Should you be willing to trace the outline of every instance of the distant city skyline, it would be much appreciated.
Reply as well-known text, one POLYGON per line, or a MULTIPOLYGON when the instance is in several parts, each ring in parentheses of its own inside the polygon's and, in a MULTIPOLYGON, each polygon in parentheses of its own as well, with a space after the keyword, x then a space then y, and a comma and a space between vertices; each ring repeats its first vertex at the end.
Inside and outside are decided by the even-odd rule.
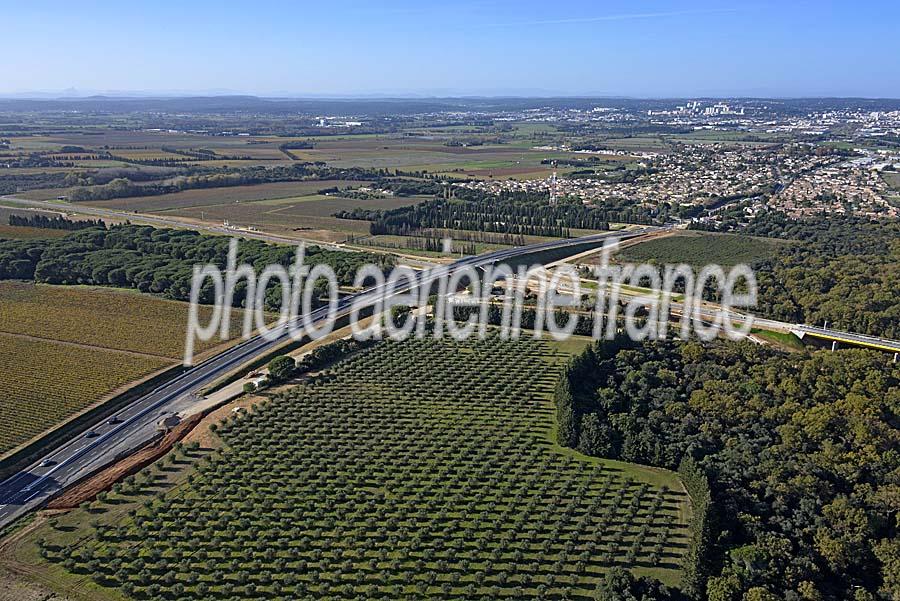
POLYGON ((723 97, 900 97, 900 71, 895 67, 900 45, 895 29, 900 19, 900 7, 890 2, 750 2, 732 8, 701 0, 680 3, 677 7, 661 2, 573 2, 549 5, 531 0, 431 4, 403 0, 376 7, 354 0, 325 3, 273 1, 238 7, 202 0, 190 3, 159 2, 152 5, 124 5, 103 0, 76 4, 38 0, 5 7, 4 45, 12 50, 0 66, 0 95, 39 97, 105 94, 132 95, 201 95, 246 94, 268 97, 558 96, 662 98, 723 97))

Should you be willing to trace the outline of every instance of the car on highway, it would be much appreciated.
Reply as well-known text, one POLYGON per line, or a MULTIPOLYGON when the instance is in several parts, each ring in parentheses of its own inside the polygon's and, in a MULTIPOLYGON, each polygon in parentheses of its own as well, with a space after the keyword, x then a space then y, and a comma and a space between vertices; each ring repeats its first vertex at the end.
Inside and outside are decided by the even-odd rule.
POLYGON ((41 462, 38 467, 39 467, 43 468, 52 466, 56 464, 56 462, 52 460, 48 459, 41 462))

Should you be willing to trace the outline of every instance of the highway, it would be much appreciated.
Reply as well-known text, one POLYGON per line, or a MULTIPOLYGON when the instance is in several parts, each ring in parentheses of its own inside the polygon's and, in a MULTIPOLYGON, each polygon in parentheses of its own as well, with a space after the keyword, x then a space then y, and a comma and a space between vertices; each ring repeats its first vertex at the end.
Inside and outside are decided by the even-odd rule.
POLYGON ((835 342, 862 346, 895 353, 900 353, 900 341, 893 340, 877 337, 846 332, 827 328, 800 324, 795 324, 789 328, 797 337, 802 339, 807 336, 813 337, 835 342))
MULTIPOLYGON (((157 433, 157 424, 164 415, 182 412, 198 400, 203 389, 228 374, 258 357, 269 353, 289 339, 288 325, 275 328, 275 336, 269 338, 253 337, 195 366, 120 410, 112 419, 96 426, 91 432, 94 436, 83 435, 66 443, 0 484, 0 528, 43 504, 57 492, 149 441, 157 433)), ((482 267, 522 257, 537 252, 600 244, 608 237, 631 238, 656 230, 648 227, 564 240, 556 240, 522 247, 500 250, 477 256, 464 258, 445 266, 419 272, 419 285, 429 284, 442 274, 466 267, 482 267)), ((755 317, 753 322, 759 327, 794 331, 798 336, 807 335, 896 352, 900 352, 900 342, 797 324, 791 324, 755 317)), ((354 302, 360 300, 371 302, 388 299, 388 293, 383 287, 366 290, 344 298, 338 304, 337 318, 348 315, 354 302)), ((318 324, 327 317, 327 310, 323 308, 312 313, 312 323, 318 324)), ((716 307, 703 307, 700 314, 705 318, 715 319, 716 307)), ((731 311, 732 318, 737 321, 746 319, 748 315, 731 311)), ((680 303, 672 303, 670 309, 677 314, 682 310, 680 303)), ((396 295, 407 292, 411 285, 393 290, 396 295)))
MULTIPOLYGON (((149 441, 157 431, 157 424, 164 415, 178 412, 197 400, 202 389, 256 358, 271 352, 290 338, 288 325, 284 324, 275 329, 275 335, 267 338, 253 337, 193 367, 130 404, 88 433, 95 436, 82 435, 62 445, 22 471, 0 483, 0 528, 43 504, 57 492, 149 441)), ((419 285, 429 284, 445 273, 467 267, 482 267, 522 257, 537 252, 600 244, 608 237, 629 238, 648 232, 653 228, 639 228, 628 232, 618 231, 571 239, 550 241, 527 246, 500 250, 477 256, 464 258, 448 265, 419 273, 419 285)), ((348 315, 355 300, 383 300, 389 297, 384 287, 366 290, 344 298, 338 304, 337 318, 348 315)), ((326 318, 328 310, 324 307, 313 312, 312 321, 316 325, 326 318)), ((396 294, 407 292, 412 284, 392 291, 396 294)))

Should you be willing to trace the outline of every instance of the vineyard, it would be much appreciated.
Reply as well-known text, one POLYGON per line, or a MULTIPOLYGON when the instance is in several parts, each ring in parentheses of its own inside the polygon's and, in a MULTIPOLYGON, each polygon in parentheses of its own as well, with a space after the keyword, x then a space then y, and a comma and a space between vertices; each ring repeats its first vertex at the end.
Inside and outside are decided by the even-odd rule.
MULTIPOLYGON (((0 455, 98 401, 116 389, 158 370, 176 363, 182 358, 188 307, 186 303, 164 300, 134 292, 100 288, 40 285, 22 282, 0 281, 0 366, 0 400, 5 414, 0 426, 0 455)), ((232 320, 232 330, 236 335, 242 320, 237 312, 232 320)), ((201 307, 201 322, 205 323, 210 307, 201 307)), ((218 341, 213 340, 198 347, 205 351, 218 341)))
MULTIPOLYGON (((182 359, 189 304, 116 289, 41 285, 11 281, 0 283, 0 303, 4 309, 0 317, 0 332, 29 335, 35 337, 76 343, 110 349, 135 352, 177 360, 182 359)), ((233 335, 238 335, 242 323, 240 310, 234 310, 231 323, 233 335)), ((205 323, 211 311, 211 307, 203 306, 199 308, 201 323, 205 323)), ((197 343, 201 351, 221 342, 215 339, 206 343, 197 343)))
POLYGON ((730 234, 715 234, 690 231, 682 231, 675 235, 653 239, 624 249, 616 255, 619 260, 633 262, 651 262, 661 264, 673 264, 684 263, 699 267, 709 264, 717 264, 727 267, 740 263, 750 263, 773 256, 778 250, 786 245, 785 241, 730 234))
POLYGON ((357 354, 324 373, 262 403, 248 414, 233 414, 215 429, 225 446, 201 460, 183 485, 158 498, 142 497, 153 475, 139 474, 94 505, 94 535, 72 533, 66 542, 41 541, 40 554, 75 574, 91 575, 97 583, 139 599, 566 599, 591 598, 604 573, 615 565, 674 584, 679 580, 681 559, 688 542, 689 501, 678 479, 669 472, 578 455, 551 443, 554 420, 550 393, 560 373, 560 353, 545 342, 488 340, 475 342, 417 341, 381 344, 357 354), (122 511, 129 506, 121 521, 102 522, 95 516, 122 511))
POLYGON ((98 349, 87 350, 49 341, 32 339, 0 333, 0 398, 4 415, 0 422, 0 455, 100 399, 115 388, 168 365, 170 361, 98 349))

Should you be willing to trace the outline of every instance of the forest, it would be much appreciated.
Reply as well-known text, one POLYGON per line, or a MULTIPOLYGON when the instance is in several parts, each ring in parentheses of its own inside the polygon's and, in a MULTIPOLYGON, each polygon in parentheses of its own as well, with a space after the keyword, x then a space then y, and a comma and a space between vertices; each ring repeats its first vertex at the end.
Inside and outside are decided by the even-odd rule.
POLYGON ((674 469, 679 467, 686 484, 684 463, 694 465, 694 478, 709 483, 709 513, 698 531, 689 590, 695 598, 716 601, 820 600, 825 601, 896 599, 900 594, 900 547, 897 498, 900 493, 900 429, 900 373, 885 355, 862 350, 787 355, 748 343, 661 342, 637 344, 621 339, 592 346, 570 363, 555 395, 559 443, 590 455, 674 469))
MULTIPOLYGON (((119 225, 108 229, 97 228, 78 231, 59 239, 49 240, 0 241, 0 279, 24 279, 44 283, 69 285, 82 284, 131 288, 181 301, 189 301, 194 264, 212 263, 224 268, 230 239, 222 236, 208 236, 185 230, 159 229, 147 226, 119 225)), ((386 269, 393 263, 386 255, 334 251, 312 246, 306 248, 306 264, 324 263, 333 268, 341 285, 351 284, 359 267, 370 262, 386 269)), ((272 245, 256 240, 242 240, 239 246, 237 264, 249 263, 259 272, 267 265, 276 263, 287 266, 294 260, 295 248, 284 245, 272 245)), ((267 306, 277 308, 281 298, 280 287, 275 283, 266 291, 267 306)), ((246 282, 240 279, 235 287, 234 306, 242 306, 246 293, 246 282)), ((200 297, 202 303, 214 302, 211 282, 207 280, 200 297)), ((324 279, 316 283, 324 289, 324 279)))
POLYGON ((792 221, 779 212, 766 212, 752 221, 742 232, 750 235, 799 240, 801 244, 787 245, 776 254, 755 264, 760 293, 758 309, 760 313, 787 322, 820 325, 825 321, 837 329, 890 338, 900 338, 900 304, 896 301, 900 293, 900 221, 872 221, 862 218, 831 216, 792 221))

